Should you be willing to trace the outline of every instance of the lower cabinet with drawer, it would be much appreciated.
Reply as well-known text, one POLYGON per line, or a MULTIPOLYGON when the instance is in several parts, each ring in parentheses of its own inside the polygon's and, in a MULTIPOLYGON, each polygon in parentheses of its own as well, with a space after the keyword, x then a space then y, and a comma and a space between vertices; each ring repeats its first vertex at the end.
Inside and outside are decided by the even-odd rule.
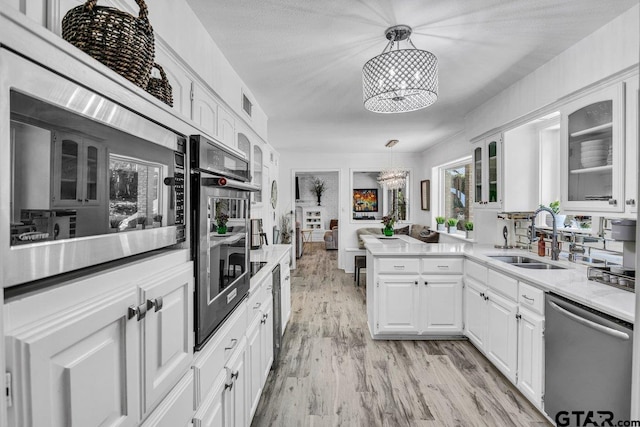
POLYGON ((405 258, 378 258, 370 269, 374 286, 373 294, 374 306, 373 324, 369 324, 373 338, 390 339, 396 338, 411 339, 423 339, 433 336, 462 336, 462 258, 407 257, 405 258))

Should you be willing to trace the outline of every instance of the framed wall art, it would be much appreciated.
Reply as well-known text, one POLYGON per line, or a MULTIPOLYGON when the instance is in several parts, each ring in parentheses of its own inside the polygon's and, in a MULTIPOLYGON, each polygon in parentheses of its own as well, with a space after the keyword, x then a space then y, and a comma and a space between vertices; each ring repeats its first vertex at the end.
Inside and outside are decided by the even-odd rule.
POLYGON ((429 211, 430 209, 430 180, 422 180, 421 183, 421 209, 424 210, 429 211))
POLYGON ((378 189, 353 189, 353 212, 378 212, 378 189))

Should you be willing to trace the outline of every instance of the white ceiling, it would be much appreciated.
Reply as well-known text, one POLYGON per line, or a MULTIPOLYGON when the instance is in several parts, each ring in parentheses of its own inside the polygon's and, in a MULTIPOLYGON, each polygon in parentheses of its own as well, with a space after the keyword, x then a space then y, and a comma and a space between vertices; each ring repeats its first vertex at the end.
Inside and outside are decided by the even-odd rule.
POLYGON ((463 117, 473 109, 636 4, 637 0, 307 0, 187 0, 233 67, 250 89, 269 118, 269 141, 278 151, 384 152, 387 140, 398 139, 402 142, 393 149, 402 152, 417 152, 463 130, 463 117), (361 71, 366 60, 381 53, 386 44, 385 29, 398 23, 413 27, 412 40, 416 47, 434 53, 439 60, 439 99, 433 106, 415 112, 398 114, 376 114, 363 109, 361 71))

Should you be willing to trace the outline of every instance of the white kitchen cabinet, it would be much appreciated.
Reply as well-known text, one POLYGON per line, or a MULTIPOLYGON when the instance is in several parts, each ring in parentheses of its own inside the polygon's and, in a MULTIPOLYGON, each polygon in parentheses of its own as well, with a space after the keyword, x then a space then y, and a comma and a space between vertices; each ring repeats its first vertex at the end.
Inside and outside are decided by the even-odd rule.
MULTIPOLYGON (((469 277, 465 277, 465 334, 493 363, 506 376, 515 383, 517 364, 517 321, 516 317, 518 305, 515 301, 510 300, 503 296, 497 291, 469 277)), ((497 274, 493 270, 489 270, 489 274, 497 274)))
POLYGON ((257 144, 253 144, 252 165, 252 183, 260 187, 258 191, 251 193, 252 197, 252 202, 258 205, 262 204, 264 197, 263 191, 265 187, 263 180, 265 176, 264 172, 263 155, 263 150, 257 144))
POLYGON ((79 306, 74 306, 10 333, 6 337, 8 350, 11 354, 8 369, 12 374, 14 395, 13 405, 9 410, 9 426, 88 426, 92 425, 113 426, 136 426, 140 418, 139 361, 141 336, 137 317, 130 317, 130 307, 135 308, 138 304, 138 296, 134 287, 124 287, 100 296, 79 306))
POLYGON ((188 426, 192 422, 194 411, 194 378, 192 370, 188 370, 185 375, 144 422, 140 427, 183 427, 188 426))
POLYGON ((236 427, 245 426, 249 424, 247 404, 249 404, 248 400, 247 391, 248 378, 247 365, 246 339, 243 338, 235 350, 225 367, 227 374, 227 381, 223 395, 223 417, 225 426, 232 426, 236 427))
POLYGON ((262 335, 263 331, 261 327, 262 315, 258 315, 250 324, 246 334, 247 338, 247 351, 248 367, 247 372, 248 376, 247 380, 248 396, 249 394, 248 402, 250 409, 250 417, 252 417, 259 402, 262 391, 263 363, 263 348, 262 343, 263 339, 262 335))
POLYGON ((207 89, 198 82, 194 82, 192 88, 192 102, 191 119, 210 135, 214 137, 217 136, 218 116, 218 111, 219 103, 207 89))
POLYGON ((544 374, 544 339, 543 335, 544 327, 544 317, 522 307, 522 304, 519 309, 518 320, 518 367, 517 386, 522 393, 541 409, 542 407, 543 384, 544 374))
POLYGON ((561 205, 564 211, 593 212, 623 212, 625 207, 624 172, 625 141, 624 128, 624 83, 619 83, 592 92, 564 106, 561 111, 561 205))
POLYGON ((281 322, 282 328, 281 333, 283 335, 291 315, 292 302, 291 299, 291 280, 290 261, 289 252, 287 252, 287 256, 280 262, 281 270, 281 322))
POLYGON ((219 140, 228 146, 232 147, 236 147, 235 126, 235 120, 233 116, 225 109, 221 105, 218 108, 218 127, 217 125, 218 132, 217 136, 219 140))
POLYGON ((106 158, 104 148, 97 142, 86 137, 59 131, 52 132, 54 152, 53 169, 53 188, 52 207, 61 207, 97 206, 104 203, 106 182, 106 158))
POLYGON ((638 191, 637 187, 638 177, 638 152, 639 106, 640 102, 639 91, 639 78, 636 74, 636 76, 625 81, 626 93, 626 118, 625 122, 626 126, 626 133, 625 174, 625 209, 628 214, 637 214, 638 198, 638 191))
POLYGON ((465 280, 464 294, 465 298, 465 334, 474 345, 479 349, 483 349, 485 344, 487 325, 486 295, 487 291, 486 285, 480 283, 468 277, 465 280))
POLYGON ((164 70, 172 90, 173 104, 172 108, 186 118, 191 118, 191 94, 194 78, 184 67, 181 60, 175 56, 169 47, 162 41, 156 39, 155 48, 155 62, 162 66, 164 70))
POLYGON ((419 327, 421 334, 461 334, 463 329, 462 324, 462 275, 453 275, 451 276, 421 276, 421 281, 419 302, 420 308, 419 312, 420 316, 419 327))
POLYGON ((518 332, 516 315, 518 311, 517 303, 509 300, 499 295, 495 292, 489 290, 487 294, 486 304, 487 310, 487 333, 485 345, 485 353, 498 369, 502 371, 505 376, 515 383, 516 379, 517 363, 517 334, 518 332))
POLYGON ((146 315, 142 323, 144 330, 143 376, 144 380, 143 407, 145 412, 150 411, 154 406, 191 366, 193 359, 193 295, 194 289, 193 264, 189 263, 157 275, 140 285, 140 302, 145 305, 146 315))
POLYGON ((272 301, 269 300, 265 302, 263 317, 261 321, 261 327, 262 331, 261 336, 261 349, 262 371, 261 380, 263 386, 266 381, 274 361, 273 343, 274 341, 273 314, 273 306, 272 301))
POLYGON ((474 182, 473 193, 474 208, 488 208, 499 209, 502 205, 502 148, 503 138, 502 133, 497 133, 475 143, 473 151, 474 182))
POLYGON ((193 427, 223 427, 230 426, 230 424, 225 422, 223 411, 223 397, 226 390, 227 372, 223 369, 219 374, 215 380, 214 380, 212 389, 210 392, 205 398, 200 407, 194 416, 193 421, 193 427))
POLYGON ((419 319, 419 276, 403 276, 379 275, 377 279, 378 312, 375 330, 375 334, 399 334, 403 335, 418 334, 420 330, 419 319))

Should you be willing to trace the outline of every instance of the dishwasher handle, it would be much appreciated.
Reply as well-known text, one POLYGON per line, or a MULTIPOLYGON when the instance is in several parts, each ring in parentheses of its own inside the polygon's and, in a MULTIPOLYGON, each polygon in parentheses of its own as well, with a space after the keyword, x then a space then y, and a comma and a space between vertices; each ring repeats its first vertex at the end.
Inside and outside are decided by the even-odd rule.
POLYGON ((582 324, 586 326, 604 333, 617 338, 624 340, 628 340, 630 339, 629 335, 625 333, 594 322, 579 316, 563 308, 552 301, 549 301, 550 306, 555 310, 564 315, 571 318, 577 322, 582 324))

